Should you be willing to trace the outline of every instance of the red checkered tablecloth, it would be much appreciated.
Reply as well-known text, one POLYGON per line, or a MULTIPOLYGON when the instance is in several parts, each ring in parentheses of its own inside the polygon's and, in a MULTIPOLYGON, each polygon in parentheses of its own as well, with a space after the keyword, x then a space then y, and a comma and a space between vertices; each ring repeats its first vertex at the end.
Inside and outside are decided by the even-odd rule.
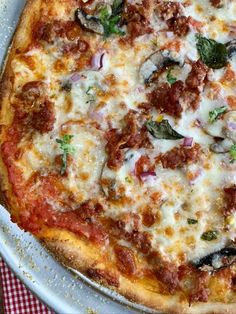
MULTIPOLYGON (((0 283, 2 283, 2 294, 3 302, 2 302, 4 309, 4 314, 53 314, 53 312, 51 311, 44 305, 30 292, 25 287, 16 277, 7 266, 0 258, 0 272, 1 278, 0 283)), ((0 298, 1 300, 1 293, 0 298)), ((1 308, 0 311, 1 314, 1 308)))

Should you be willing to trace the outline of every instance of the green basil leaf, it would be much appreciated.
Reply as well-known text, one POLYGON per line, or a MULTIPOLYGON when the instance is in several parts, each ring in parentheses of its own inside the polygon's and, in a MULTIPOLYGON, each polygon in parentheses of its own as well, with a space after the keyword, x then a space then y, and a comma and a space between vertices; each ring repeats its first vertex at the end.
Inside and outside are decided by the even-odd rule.
POLYGON ((196 35, 197 41, 197 49, 201 59, 203 63, 204 63, 209 67, 215 69, 219 69, 226 66, 228 61, 228 55, 227 50, 225 45, 214 40, 203 37, 199 34, 196 35))
POLYGON ((171 73, 172 69, 169 69, 167 73, 167 81, 170 85, 174 84, 177 80, 177 78, 173 76, 172 75, 171 73))
POLYGON ((71 145, 71 140, 73 137, 73 135, 71 135, 65 134, 62 139, 56 139, 56 141, 59 145, 60 143, 60 148, 62 151, 61 157, 62 161, 61 171, 60 169, 61 176, 62 175, 64 175, 66 171, 67 165, 67 157, 69 154, 73 154, 75 152, 75 148, 71 145))
POLYGON ((234 162, 236 159, 236 144, 235 144, 231 146, 229 152, 230 155, 232 159, 231 162, 234 162))
POLYGON ((210 230, 205 232, 201 235, 201 239, 207 241, 211 241, 217 239, 219 232, 216 230, 210 230))
POLYGON ((216 108, 213 110, 209 112, 209 122, 212 123, 216 121, 220 116, 221 115, 225 112, 227 111, 227 107, 225 106, 221 106, 223 107, 216 108))
POLYGON ((189 218, 187 220, 188 224, 197 224, 198 222, 198 220, 189 218))
POLYGON ((168 121, 164 119, 159 123, 155 121, 149 120, 146 124, 147 129, 153 137, 158 138, 156 139, 161 139, 176 140, 184 138, 184 136, 183 136, 174 130, 171 126, 168 121))

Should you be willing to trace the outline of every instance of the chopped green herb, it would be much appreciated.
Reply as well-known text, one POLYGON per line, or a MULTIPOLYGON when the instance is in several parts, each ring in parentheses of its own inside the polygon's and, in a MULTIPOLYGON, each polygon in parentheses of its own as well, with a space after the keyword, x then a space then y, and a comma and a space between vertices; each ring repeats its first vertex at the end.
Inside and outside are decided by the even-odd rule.
POLYGON ((87 102, 86 100, 86 104, 88 104, 92 102, 95 102, 96 100, 94 96, 93 98, 90 98, 87 102))
POLYGON ((73 135, 71 135, 65 134, 62 139, 56 139, 56 141, 59 145, 60 143, 60 149, 62 150, 61 159, 62 157, 62 161, 61 172, 60 170, 61 175, 64 175, 67 167, 67 157, 69 154, 73 154, 75 152, 75 148, 71 145, 71 140, 73 137, 73 135))
POLYGON ((90 91, 91 92, 92 89, 93 91, 93 86, 89 86, 86 92, 87 95, 91 95, 90 91))
POLYGON ((201 36, 202 35, 198 34, 196 35, 197 43, 197 49, 201 59, 203 63, 204 63, 209 67, 215 69, 219 69, 226 66, 227 64, 228 59, 228 55, 226 47, 224 44, 216 42, 215 40, 206 38, 201 36))
POLYGON ((232 164, 236 159, 236 144, 235 144, 231 146, 229 152, 230 155, 232 159, 231 160, 232 164))
POLYGON ((211 241, 217 239, 219 232, 216 230, 210 230, 205 232, 201 235, 201 239, 207 241, 211 241))
POLYGON ((172 75, 171 73, 172 69, 170 68, 167 73, 167 81, 170 85, 174 84, 177 80, 177 78, 173 76, 172 75))
POLYGON ((216 121, 223 113, 227 111, 227 107, 225 106, 221 106, 223 107, 216 108, 213 110, 209 112, 209 122, 212 123, 216 121))
POLYGON ((132 183, 132 179, 131 178, 127 176, 126 178, 125 176, 125 181, 128 183, 132 183))
POLYGON ((152 120, 147 121, 146 126, 148 131, 150 132, 152 136, 158 139, 163 139, 176 140, 184 138, 185 137, 175 131, 171 126, 168 121, 168 120, 163 119, 161 122, 157 122, 152 120))
POLYGON ((115 0, 112 6, 112 13, 111 15, 108 11, 108 8, 106 7, 101 8, 100 13, 100 17, 99 15, 100 22, 102 25, 104 29, 104 37, 106 38, 113 34, 122 35, 126 34, 118 27, 118 25, 121 19, 121 14, 123 10, 123 1, 117 0, 115 0))
POLYGON ((158 44, 157 39, 152 39, 154 40, 151 40, 152 45, 156 46, 157 48, 158 46, 158 44))
POLYGON ((90 96, 88 100, 87 102, 86 100, 86 103, 95 102, 96 100, 96 96, 94 92, 94 88, 93 86, 89 86, 86 92, 86 95, 90 96))
POLYGON ((197 224, 198 222, 198 220, 189 218, 187 220, 188 224, 197 224))

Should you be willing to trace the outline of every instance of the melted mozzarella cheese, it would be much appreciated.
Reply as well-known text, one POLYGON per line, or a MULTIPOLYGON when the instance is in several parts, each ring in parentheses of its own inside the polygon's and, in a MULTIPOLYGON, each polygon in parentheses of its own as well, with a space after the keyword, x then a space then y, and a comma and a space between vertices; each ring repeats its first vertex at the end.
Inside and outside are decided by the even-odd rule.
POLYGON ((75 152, 73 156, 73 161, 71 166, 69 170, 69 174, 67 178, 63 180, 65 187, 71 191, 72 191, 78 202, 83 202, 89 200, 87 199, 98 197, 100 193, 100 189, 99 181, 101 174, 102 168, 104 164, 105 160, 104 147, 104 142, 101 133, 97 130, 90 126, 78 125, 72 125, 68 130, 70 134, 74 134, 71 146, 72 144, 75 149, 75 152))
MULTIPOLYGON (((71 144, 76 150, 68 169, 68 175, 61 180, 65 189, 73 193, 76 202, 83 202, 90 198, 107 196, 110 186, 101 186, 99 178, 112 182, 115 193, 120 193, 128 199, 127 203, 106 201, 104 205, 106 216, 116 218, 125 213, 136 213, 141 215, 144 206, 151 206, 152 210, 159 213, 159 220, 151 227, 141 226, 141 230, 151 233, 153 250, 159 250, 165 258, 179 262, 196 259, 223 247, 228 240, 234 238, 236 233, 236 213, 231 217, 226 231, 222 212, 223 204, 221 190, 227 185, 236 183, 236 175, 227 155, 215 155, 209 152, 209 147, 214 141, 213 137, 206 133, 204 129, 219 135, 224 123, 221 119, 213 125, 209 124, 209 111, 221 106, 227 106, 227 95, 236 96, 235 86, 227 86, 220 82, 220 96, 215 99, 209 97, 212 88, 207 86, 202 93, 200 106, 196 111, 186 110, 178 120, 164 114, 163 117, 169 120, 174 129, 184 136, 191 137, 202 146, 204 153, 203 159, 193 165, 188 165, 178 170, 164 169, 158 164, 155 169, 156 176, 148 177, 141 182, 135 175, 135 165, 141 156, 148 155, 153 163, 155 157, 168 151, 181 144, 183 140, 161 140, 150 137, 154 149, 127 149, 125 162, 119 170, 115 171, 107 168, 104 133, 109 127, 120 128, 124 125, 123 117, 131 109, 137 109, 138 104, 147 101, 146 93, 149 89, 140 78, 139 72, 140 66, 150 54, 177 39, 173 33, 165 31, 166 24, 155 15, 150 19, 155 33, 138 37, 132 47, 123 47, 116 39, 106 42, 104 65, 100 72, 87 69, 77 73, 80 77, 76 82, 72 82, 72 88, 70 93, 61 92, 60 83, 69 79, 71 74, 55 71, 55 63, 62 57, 52 46, 45 46, 44 50, 32 50, 25 55, 34 59, 37 65, 42 64, 38 70, 30 69, 27 64, 17 59, 12 63, 16 77, 16 86, 22 86, 24 82, 41 78, 49 84, 49 95, 56 107, 56 120, 53 131, 46 134, 34 133, 31 147, 25 151, 18 164, 27 180, 35 171, 53 170, 55 166, 55 159, 61 152, 55 140, 61 137, 62 131, 74 135, 71 144), (219 230, 218 239, 210 242, 202 240, 201 235, 207 230, 219 230), (198 220, 195 225, 188 224, 188 218, 198 220), (98 122, 102 131, 95 129, 92 123, 98 122), (196 120, 200 121, 203 128, 196 125, 196 120), (154 200, 153 195, 159 195, 159 200, 154 200)), ((202 31, 204 35, 224 43, 232 39, 227 27, 228 23, 235 22, 236 10, 235 1, 229 1, 223 9, 209 8, 209 1, 192 1, 191 5, 185 6, 184 11, 186 16, 191 16, 198 21, 203 23, 202 31)), ((174 52, 179 60, 188 59, 195 61, 199 58, 196 46, 196 30, 192 29, 187 36, 180 39, 180 50, 174 52)), ((172 75, 184 81, 191 70, 191 65, 186 63, 181 67, 174 67, 172 75)), ((210 82, 218 82, 224 74, 225 69, 212 70, 209 76, 210 82)), ((160 82, 166 82, 166 72, 160 76, 160 82)), ((230 63, 233 69, 236 70, 236 57, 230 63)), ((73 61, 68 62, 69 73, 73 67, 73 61)), ((155 120, 158 113, 154 109, 151 114, 155 120)))

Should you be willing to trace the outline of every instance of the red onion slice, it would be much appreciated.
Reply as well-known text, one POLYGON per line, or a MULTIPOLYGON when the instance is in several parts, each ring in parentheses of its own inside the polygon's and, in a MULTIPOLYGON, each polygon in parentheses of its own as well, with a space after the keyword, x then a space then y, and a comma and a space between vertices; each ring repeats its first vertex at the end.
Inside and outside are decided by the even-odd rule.
POLYGON ((234 35, 235 33, 236 35, 236 24, 232 23, 233 24, 229 24, 228 27, 230 31, 230 33, 234 35))
POLYGON ((89 113, 89 117, 93 120, 98 121, 96 122, 101 123, 103 121, 103 117, 104 117, 103 113, 96 111, 92 111, 89 113))
POLYGON ((70 80, 74 83, 75 83, 81 79, 81 75, 80 74, 76 72, 77 73, 72 74, 72 77, 71 75, 70 80))
POLYGON ((105 52, 103 51, 99 51, 101 52, 97 52, 92 58, 91 63, 91 69, 96 71, 102 69, 104 60, 105 52))
POLYGON ((143 93, 145 90, 143 86, 138 86, 136 89, 138 93, 143 93))
POLYGON ((154 171, 145 171, 147 172, 142 172, 140 175, 141 180, 144 181, 149 177, 156 177, 156 172, 154 171))
POLYGON ((184 139, 183 146, 187 147, 191 147, 193 143, 193 138, 191 137, 185 137, 184 139))
POLYGON ((175 37, 173 32, 168 32, 170 31, 166 32, 166 37, 169 38, 174 38, 175 37))
POLYGON ((194 123, 195 126, 200 128, 203 127, 202 121, 201 120, 197 118, 194 123))
POLYGON ((229 128, 233 130, 236 130, 236 123, 232 122, 229 122, 228 125, 229 128))

